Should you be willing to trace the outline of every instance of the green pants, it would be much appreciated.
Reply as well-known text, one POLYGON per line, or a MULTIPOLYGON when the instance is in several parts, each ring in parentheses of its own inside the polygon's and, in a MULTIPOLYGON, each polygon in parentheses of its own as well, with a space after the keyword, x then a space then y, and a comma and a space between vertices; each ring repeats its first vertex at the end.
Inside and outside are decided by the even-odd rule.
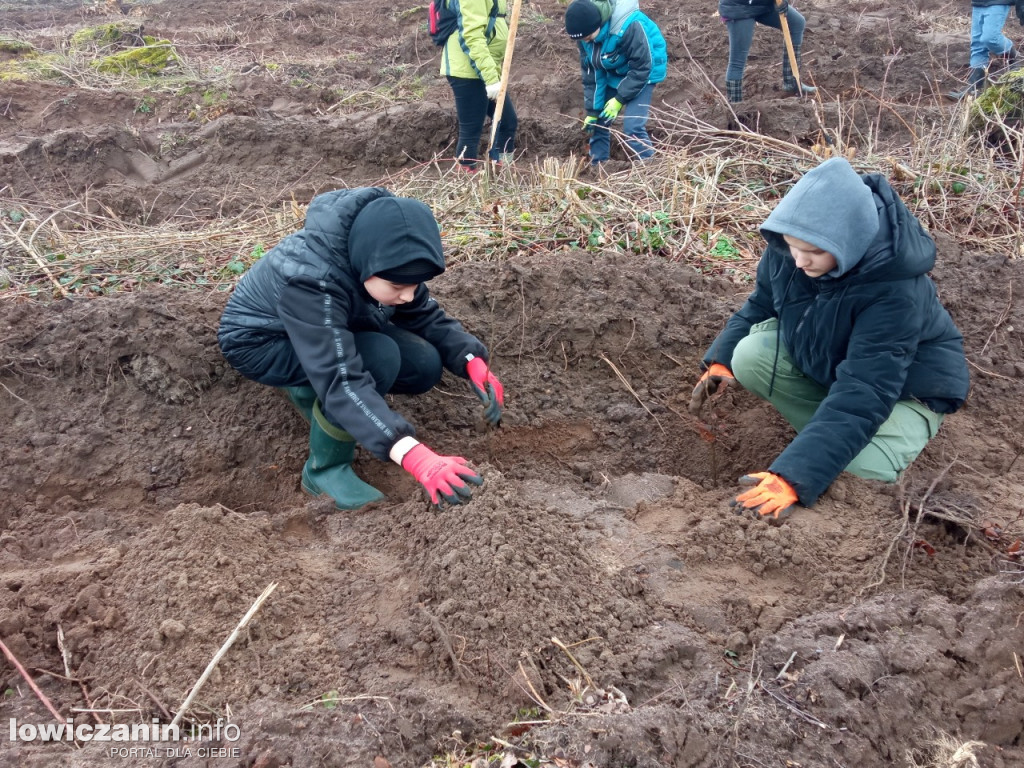
MULTIPOLYGON (((799 433, 806 426, 829 391, 810 379, 797 368, 777 333, 778 320, 774 318, 754 325, 748 335, 737 344, 733 354, 731 369, 737 380, 745 389, 770 402, 799 433)), ((902 400, 896 403, 892 412, 866 447, 846 466, 846 471, 863 478, 894 482, 921 452, 927 443, 937 432, 943 417, 916 401, 902 400)))

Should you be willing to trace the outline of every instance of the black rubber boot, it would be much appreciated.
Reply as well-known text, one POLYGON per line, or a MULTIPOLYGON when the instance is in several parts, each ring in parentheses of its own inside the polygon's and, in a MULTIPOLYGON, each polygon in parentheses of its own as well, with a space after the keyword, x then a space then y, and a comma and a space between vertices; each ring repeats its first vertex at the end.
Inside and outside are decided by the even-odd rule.
POLYGON ((743 97, 742 80, 725 80, 727 100, 731 103, 738 103, 742 101, 743 97))
POLYGON ((312 387, 305 386, 281 388, 288 399, 299 412, 307 424, 311 423, 313 406, 316 400, 316 394, 312 387))
POLYGON ((954 91, 947 94, 950 99, 959 100, 969 96, 975 96, 985 87, 987 79, 987 70, 984 68, 972 68, 968 76, 967 87, 961 91, 954 91))
POLYGON ((304 491, 314 496, 327 495, 334 499, 336 508, 348 510, 355 509, 385 498, 381 492, 358 477, 352 468, 356 445, 354 438, 349 433, 332 425, 323 414, 318 400, 312 408, 312 418, 310 434, 310 455, 303 468, 301 484, 304 491))
MULTIPOLYGON (((790 94, 797 94, 797 81, 795 76, 787 53, 784 52, 782 64, 782 73, 783 91, 790 94)), ((818 90, 814 87, 800 82, 801 93, 805 95, 815 94, 818 90)), ((800 57, 800 49, 795 47, 794 52, 798 67, 802 68, 800 57)))

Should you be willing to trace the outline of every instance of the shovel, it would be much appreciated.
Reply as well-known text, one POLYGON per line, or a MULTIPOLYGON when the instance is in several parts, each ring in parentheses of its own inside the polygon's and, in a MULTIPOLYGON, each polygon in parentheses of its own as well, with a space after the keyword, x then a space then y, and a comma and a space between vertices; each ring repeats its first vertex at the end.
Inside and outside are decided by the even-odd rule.
POLYGON ((784 39, 787 54, 794 77, 796 81, 796 92, 798 98, 804 98, 803 88, 791 35, 785 10, 781 9, 781 1, 777 3, 777 7, 779 14, 780 24, 784 39))
POLYGON ((509 76, 522 0, 514 0, 508 24, 508 34, 501 75, 501 86, 496 99, 495 108, 492 120, 489 150, 493 149, 497 131, 500 122, 509 81, 509 76))

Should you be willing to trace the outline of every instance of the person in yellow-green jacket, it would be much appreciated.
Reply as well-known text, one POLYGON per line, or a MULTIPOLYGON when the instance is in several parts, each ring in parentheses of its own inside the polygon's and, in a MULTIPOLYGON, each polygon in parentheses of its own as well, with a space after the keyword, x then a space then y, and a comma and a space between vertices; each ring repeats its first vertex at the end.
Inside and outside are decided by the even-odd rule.
MULTIPOLYGON (((440 69, 440 74, 446 77, 454 94, 459 127, 459 134, 455 154, 463 168, 471 172, 477 170, 480 143, 485 119, 493 116, 501 85, 501 76, 508 38, 508 26, 506 20, 507 0, 447 0, 449 10, 456 13, 458 24, 443 46, 440 69)), ((515 147, 515 136, 518 120, 507 88, 493 147, 489 150, 489 159, 498 163, 509 162, 515 147)))

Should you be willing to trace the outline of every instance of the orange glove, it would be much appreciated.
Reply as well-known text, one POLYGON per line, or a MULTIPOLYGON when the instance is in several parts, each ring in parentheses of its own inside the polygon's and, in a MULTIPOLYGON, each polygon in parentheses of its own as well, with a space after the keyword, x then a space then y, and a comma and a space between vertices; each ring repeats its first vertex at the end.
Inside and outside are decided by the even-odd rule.
POLYGON ((707 399, 721 388, 724 389, 729 384, 735 381, 735 377, 728 367, 719 363, 713 363, 702 375, 693 391, 688 409, 691 414, 697 414, 707 399))
POLYGON ((780 476, 767 472, 761 472, 741 477, 739 483, 745 486, 757 486, 739 494, 730 504, 739 514, 748 509, 753 511, 758 519, 769 519, 769 521, 783 521, 792 511, 792 505, 798 502, 797 494, 790 484, 780 476))

